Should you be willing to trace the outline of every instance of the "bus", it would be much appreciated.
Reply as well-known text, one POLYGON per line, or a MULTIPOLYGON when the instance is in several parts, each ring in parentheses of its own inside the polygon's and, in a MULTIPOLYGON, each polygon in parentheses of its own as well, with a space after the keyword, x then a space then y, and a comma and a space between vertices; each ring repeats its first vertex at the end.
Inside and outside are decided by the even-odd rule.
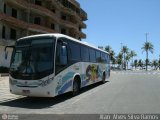
POLYGON ((51 34, 46 34, 34 35, 18 39, 13 47, 13 51, 11 59, 9 77, 10 92, 13 94, 35 97, 52 97, 63 94, 71 91, 74 96, 78 94, 81 88, 101 81, 104 83, 106 79, 110 77, 110 57, 108 53, 102 50, 80 41, 71 37, 61 34, 53 34, 49 33, 51 34))

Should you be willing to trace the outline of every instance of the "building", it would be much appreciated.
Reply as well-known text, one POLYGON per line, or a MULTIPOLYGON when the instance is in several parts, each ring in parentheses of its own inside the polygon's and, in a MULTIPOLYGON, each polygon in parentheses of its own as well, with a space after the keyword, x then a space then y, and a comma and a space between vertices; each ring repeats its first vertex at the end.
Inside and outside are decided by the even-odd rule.
POLYGON ((14 44, 15 40, 22 37, 29 35, 31 35, 43 33, 60 33, 65 34, 80 40, 83 38, 86 38, 86 34, 82 33, 82 29, 86 28, 86 23, 85 25, 84 21, 87 20, 87 16, 86 12, 82 9, 81 9, 80 5, 77 1, 73 0, 0 0, 0 66, 9 66, 10 59, 12 51, 10 48, 5 55, 4 50, 4 46, 14 44))

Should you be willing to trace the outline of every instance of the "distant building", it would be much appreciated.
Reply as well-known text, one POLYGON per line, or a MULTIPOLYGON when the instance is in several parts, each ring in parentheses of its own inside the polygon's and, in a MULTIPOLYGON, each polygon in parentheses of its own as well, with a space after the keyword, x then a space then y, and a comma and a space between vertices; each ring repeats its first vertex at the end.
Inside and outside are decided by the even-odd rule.
POLYGON ((62 33, 80 40, 83 38, 86 38, 86 34, 82 33, 82 29, 86 28, 86 24, 83 21, 87 20, 87 15, 85 11, 80 8, 80 4, 77 1, 73 0, 0 0, 0 66, 5 66, 9 67, 9 63, 11 55, 11 50, 8 51, 8 54, 4 55, 4 46, 14 44, 15 40, 22 37, 30 35, 38 34, 43 33, 62 33))

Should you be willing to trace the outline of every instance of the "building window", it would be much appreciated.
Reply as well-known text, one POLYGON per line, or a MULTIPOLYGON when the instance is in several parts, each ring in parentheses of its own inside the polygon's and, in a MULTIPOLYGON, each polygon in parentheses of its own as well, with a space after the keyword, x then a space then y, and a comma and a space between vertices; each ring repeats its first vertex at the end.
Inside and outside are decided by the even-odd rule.
POLYGON ((36 24, 40 25, 41 21, 40 17, 36 17, 34 20, 34 24, 36 24))
POLYGON ((17 17, 17 10, 13 8, 12 9, 12 17, 18 18, 17 17))
POLYGON ((56 12, 55 9, 50 10, 54 13, 56 12))
POLYGON ((6 13, 6 4, 4 4, 4 8, 3 9, 4 13, 6 13))
POLYGON ((66 20, 67 20, 67 18, 64 14, 63 16, 62 14, 61 19, 66 20))
POLYGON ((41 7, 42 3, 41 0, 35 0, 35 4, 38 5, 40 5, 41 7))
POLYGON ((66 29, 62 28, 61 31, 62 34, 66 34, 66 29))
POLYGON ((51 29, 55 30, 53 29, 55 29, 55 24, 51 24, 51 29))
POLYGON ((10 39, 16 39, 16 30, 12 28, 11 27, 10 34, 10 39))
POLYGON ((6 39, 5 38, 5 26, 3 26, 2 29, 2 38, 6 39))

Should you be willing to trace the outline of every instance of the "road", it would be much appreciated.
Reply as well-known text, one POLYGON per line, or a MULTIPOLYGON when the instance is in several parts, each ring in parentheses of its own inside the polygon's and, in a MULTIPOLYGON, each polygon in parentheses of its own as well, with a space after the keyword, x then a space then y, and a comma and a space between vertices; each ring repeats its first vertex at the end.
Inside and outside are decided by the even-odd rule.
POLYGON ((25 114, 82 114, 91 114, 114 113, 160 113, 160 72, 153 71, 149 72, 142 71, 132 72, 127 71, 127 72, 121 71, 123 72, 112 72, 109 81, 104 84, 99 83, 82 89, 81 93, 77 96, 73 97, 69 94, 67 94, 53 98, 32 98, 10 94, 8 86, 8 78, 0 78, 0 113, 25 114))

